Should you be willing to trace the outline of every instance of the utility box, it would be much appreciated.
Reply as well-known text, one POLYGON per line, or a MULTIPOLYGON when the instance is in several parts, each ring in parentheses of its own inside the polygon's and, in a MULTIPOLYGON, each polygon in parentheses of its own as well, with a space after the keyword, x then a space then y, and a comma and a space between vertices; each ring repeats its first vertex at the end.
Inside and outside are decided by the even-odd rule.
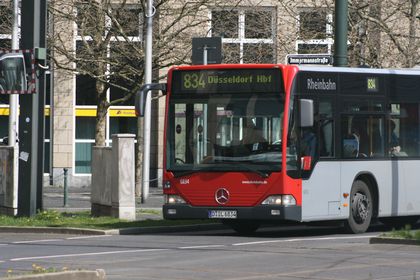
POLYGON ((126 220, 135 220, 136 216, 135 199, 135 163, 134 144, 135 134, 116 134, 112 136, 112 148, 108 147, 93 147, 92 152, 92 177, 91 200, 91 213, 95 216, 110 216, 126 220))

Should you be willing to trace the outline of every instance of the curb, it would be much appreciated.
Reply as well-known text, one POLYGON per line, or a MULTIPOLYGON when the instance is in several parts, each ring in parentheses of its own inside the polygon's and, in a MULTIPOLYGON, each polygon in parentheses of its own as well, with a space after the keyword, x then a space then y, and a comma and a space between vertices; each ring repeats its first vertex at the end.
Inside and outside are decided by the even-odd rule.
POLYGON ((82 228, 78 228, 56 227, 24 227, 4 226, 0 226, 0 232, 13 233, 49 233, 66 234, 89 235, 105 235, 107 234, 105 230, 88 229, 82 228))
POLYGON ((106 231, 106 234, 115 235, 129 235, 140 234, 163 233, 171 233, 191 231, 202 231, 213 230, 226 229, 226 226, 220 223, 221 224, 200 224, 190 225, 168 226, 145 227, 143 228, 126 228, 111 230, 106 231))
POLYGON ((370 238, 369 243, 372 244, 385 244, 404 245, 415 245, 420 246, 420 241, 416 240, 408 239, 392 238, 376 237, 372 237, 374 238, 370 238))
POLYGON ((0 232, 11 233, 40 233, 63 234, 90 235, 128 235, 141 234, 164 233, 172 233, 190 231, 202 231, 211 230, 226 229, 226 226, 222 224, 198 224, 194 225, 165 226, 147 227, 126 228, 105 230, 74 228, 52 227, 15 227, 7 226, 9 227, 1 226, 0 228, 0 232))
POLYGON ((47 273, 27 275, 15 276, 4 278, 0 278, 0 280, 102 280, 106 279, 105 271, 101 269, 97 269, 96 271, 73 271, 59 272, 47 273))

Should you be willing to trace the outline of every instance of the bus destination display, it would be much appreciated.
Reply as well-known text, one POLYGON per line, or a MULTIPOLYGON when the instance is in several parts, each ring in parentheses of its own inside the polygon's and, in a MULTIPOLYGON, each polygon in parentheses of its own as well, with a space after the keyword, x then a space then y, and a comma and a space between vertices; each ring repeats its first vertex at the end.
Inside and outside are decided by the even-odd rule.
POLYGON ((224 70, 205 70, 183 71, 174 71, 173 82, 173 93, 177 94, 182 93, 252 93, 275 92, 279 92, 282 87, 281 85, 280 70, 278 69, 226 69, 224 70))

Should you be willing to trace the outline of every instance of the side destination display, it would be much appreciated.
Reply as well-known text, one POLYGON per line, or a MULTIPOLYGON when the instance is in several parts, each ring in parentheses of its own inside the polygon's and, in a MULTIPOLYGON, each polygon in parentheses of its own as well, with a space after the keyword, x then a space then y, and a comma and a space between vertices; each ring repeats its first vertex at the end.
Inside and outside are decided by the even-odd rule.
POLYGON ((175 70, 173 73, 173 77, 172 94, 193 93, 254 93, 277 92, 283 92, 283 89, 280 69, 273 69, 244 69, 206 70, 195 70, 189 71, 175 70))

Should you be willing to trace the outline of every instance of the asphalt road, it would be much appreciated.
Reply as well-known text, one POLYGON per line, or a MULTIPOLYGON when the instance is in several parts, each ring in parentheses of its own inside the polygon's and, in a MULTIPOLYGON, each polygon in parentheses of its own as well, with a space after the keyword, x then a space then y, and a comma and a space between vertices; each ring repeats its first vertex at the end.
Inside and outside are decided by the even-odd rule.
POLYGON ((26 272, 31 270, 33 264, 48 268, 60 270, 64 267, 71 269, 105 269, 108 279, 227 279, 231 280, 274 279, 413 279, 420 279, 420 246, 369 244, 369 238, 377 235, 385 229, 377 227, 370 232, 358 235, 345 234, 338 228, 313 228, 298 226, 265 228, 252 236, 239 236, 229 229, 203 232, 193 232, 130 236, 83 236, 32 234, 0 234, 0 277, 5 276, 10 269, 16 272, 26 272))

